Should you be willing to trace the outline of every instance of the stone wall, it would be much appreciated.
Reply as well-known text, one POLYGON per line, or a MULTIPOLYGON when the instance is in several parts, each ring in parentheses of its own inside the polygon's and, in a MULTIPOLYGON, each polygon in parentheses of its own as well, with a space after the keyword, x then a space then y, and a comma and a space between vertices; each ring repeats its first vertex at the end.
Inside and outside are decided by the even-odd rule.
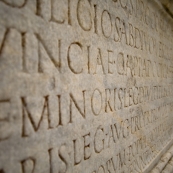
POLYGON ((158 0, 33 0, 0 0, 0 173, 126 173, 149 172, 158 164, 161 156, 173 145, 173 20, 158 0))

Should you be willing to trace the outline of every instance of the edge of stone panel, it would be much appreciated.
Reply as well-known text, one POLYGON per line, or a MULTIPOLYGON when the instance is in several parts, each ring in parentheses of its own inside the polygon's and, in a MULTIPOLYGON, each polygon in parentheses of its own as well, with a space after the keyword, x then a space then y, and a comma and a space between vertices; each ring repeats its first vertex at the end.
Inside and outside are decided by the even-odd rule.
POLYGON ((149 170, 150 172, 157 163, 158 163, 162 156, 167 150, 168 152, 168 150, 173 144, 173 139, 171 139, 171 140, 159 153, 153 160, 151 163, 152 164, 148 164, 150 165, 142 172, 145 173, 149 173, 149 170))
MULTIPOLYGON (((173 19, 173 10, 172 12, 167 8, 165 6, 161 1, 162 0, 154 0, 152 1, 148 0, 148 2, 153 3, 158 7, 158 11, 161 11, 159 12, 167 18, 164 18, 168 21, 171 21, 172 23, 173 19)), ((169 143, 164 147, 152 161, 143 172, 144 173, 149 173, 159 161, 165 152, 169 150, 169 149, 173 144, 173 139, 171 139, 169 143)))
POLYGON ((172 20, 173 22, 173 11, 169 11, 171 10, 163 3, 163 0, 154 0, 152 1, 148 0, 148 2, 153 3, 158 6, 158 10, 160 10, 163 15, 167 16, 167 20, 172 20))
POLYGON ((173 17, 173 1, 169 0, 160 0, 161 3, 166 12, 171 16, 172 19, 173 17))

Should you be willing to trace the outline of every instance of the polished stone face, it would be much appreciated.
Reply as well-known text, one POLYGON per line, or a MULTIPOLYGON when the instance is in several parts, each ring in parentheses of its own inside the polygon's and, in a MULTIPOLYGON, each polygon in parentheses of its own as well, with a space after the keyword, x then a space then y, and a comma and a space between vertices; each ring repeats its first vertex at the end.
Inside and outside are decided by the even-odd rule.
POLYGON ((172 144, 173 132, 173 20, 164 10, 161 4, 155 0, 42 0, 0 0, 0 173, 126 173, 149 172, 153 167, 154 160, 159 158, 172 144))

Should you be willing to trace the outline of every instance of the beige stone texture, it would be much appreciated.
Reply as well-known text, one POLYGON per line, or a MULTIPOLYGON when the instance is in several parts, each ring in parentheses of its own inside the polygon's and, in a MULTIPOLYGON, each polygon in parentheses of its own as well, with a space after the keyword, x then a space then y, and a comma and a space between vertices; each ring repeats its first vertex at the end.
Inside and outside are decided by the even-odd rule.
POLYGON ((173 19, 159 0, 0 0, 0 173, 134 173, 165 172, 172 171, 173 119, 173 19))

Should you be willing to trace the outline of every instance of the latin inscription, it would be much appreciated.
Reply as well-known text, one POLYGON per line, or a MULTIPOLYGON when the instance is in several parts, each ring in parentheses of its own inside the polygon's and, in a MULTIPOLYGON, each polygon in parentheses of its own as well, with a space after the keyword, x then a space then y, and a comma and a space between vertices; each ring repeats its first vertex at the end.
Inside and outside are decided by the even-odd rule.
POLYGON ((43 172, 52 173, 70 173, 74 172, 99 173, 113 173, 117 172, 132 173, 143 172, 167 145, 171 142, 173 137, 172 119, 173 109, 173 58, 173 33, 171 20, 155 1, 151 2, 142 0, 109 0, 105 1, 85 0, 32 0, 0 0, 0 46, 0 169, 0 173, 39 173, 43 172))

